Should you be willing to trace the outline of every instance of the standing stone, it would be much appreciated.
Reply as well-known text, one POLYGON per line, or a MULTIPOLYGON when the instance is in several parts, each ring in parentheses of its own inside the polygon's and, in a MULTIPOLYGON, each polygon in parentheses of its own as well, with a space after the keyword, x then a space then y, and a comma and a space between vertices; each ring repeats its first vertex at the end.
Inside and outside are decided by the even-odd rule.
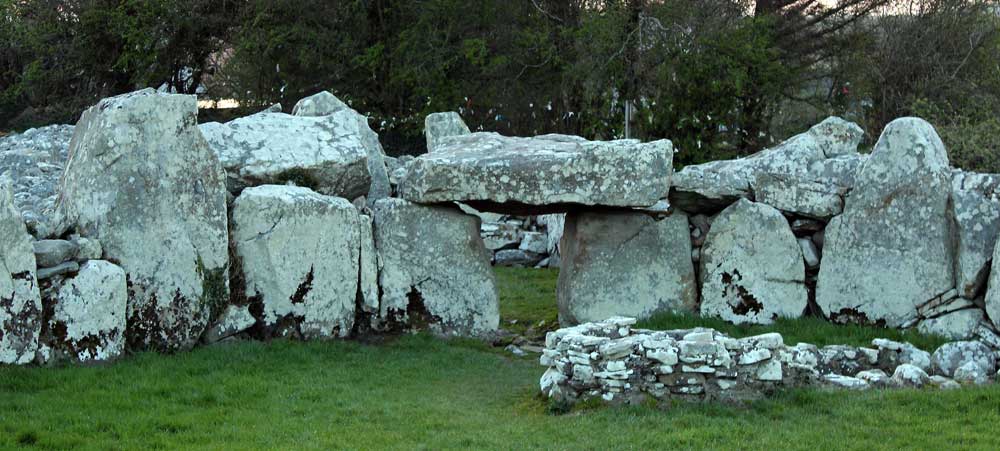
POLYGON ((353 327, 359 283, 361 216, 348 200, 318 194, 306 188, 287 186, 266 185, 245 190, 235 201, 233 209, 234 237, 238 254, 242 260, 248 300, 259 305, 262 317, 258 318, 269 335, 299 337, 306 339, 323 339, 348 336, 353 327))
POLYGON ((425 119, 424 131, 426 140, 427 152, 434 152, 444 139, 449 137, 466 135, 471 133, 469 127, 465 124, 460 115, 456 112, 442 112, 428 115, 425 119))
POLYGON ((448 139, 432 153, 421 155, 407 167, 407 174, 400 183, 400 197, 412 202, 428 203, 463 202, 477 210, 520 215, 565 212, 576 206, 645 207, 657 204, 668 192, 672 170, 673 145, 667 139, 643 144, 635 140, 589 141, 575 136, 547 135, 530 138, 508 137, 493 133, 475 133, 448 139))
POLYGON ((0 364, 27 364, 35 358, 42 319, 42 307, 36 275, 36 264, 30 237, 19 213, 15 208, 12 193, 6 183, 0 181, 0 364))
POLYGON ((109 361, 117 358, 123 354, 125 347, 127 301, 128 295, 125 270, 107 261, 93 260, 82 265, 78 274, 60 287, 53 299, 46 299, 46 312, 52 311, 51 316, 47 316, 43 336, 49 351, 49 359, 54 361, 97 362, 109 361))
POLYGON ((496 330, 499 325, 499 309, 498 292, 490 263, 490 257, 479 235, 479 219, 453 208, 417 205, 400 199, 386 199, 376 202, 374 210, 375 239, 379 265, 379 284, 382 292, 377 317, 373 318, 373 329, 385 330, 426 325, 436 334, 471 336, 483 335, 496 330))
POLYGON ((918 118, 903 118, 891 122, 884 130, 871 157, 861 168, 855 189, 847 200, 844 214, 833 219, 826 229, 823 261, 818 278, 817 303, 827 317, 838 322, 874 323, 896 328, 917 318, 917 308, 954 288, 954 262, 948 206, 951 190, 951 174, 944 145, 930 124, 918 118))
POLYGON ((987 315, 995 326, 1000 328, 1000 240, 995 246, 992 258, 991 271, 989 277, 987 290, 984 301, 987 315))
POLYGON ((696 281, 691 256, 691 243, 687 216, 679 211, 660 221, 644 213, 622 212, 575 212, 566 215, 563 237, 560 246, 562 257, 557 293, 560 323, 566 325, 605 320, 613 316, 647 318, 656 313, 668 311, 693 311, 697 302, 696 281))
POLYGON ((70 156, 63 179, 58 211, 65 219, 64 226, 75 227, 80 234, 100 240, 106 258, 119 264, 126 272, 129 289, 127 342, 132 349, 156 349, 169 351, 189 348, 195 344, 215 313, 228 301, 228 249, 225 175, 218 160, 196 127, 197 104, 194 96, 162 94, 147 89, 103 100, 83 113, 70 147, 70 156))
POLYGON ((1000 231, 1000 175, 990 174, 981 174, 956 171, 952 178, 952 210, 957 230, 956 281, 960 296, 972 299, 979 295, 986 282, 989 271, 989 265, 1000 231))
POLYGON ((786 220, 779 211, 766 205, 742 199, 723 211, 713 222, 701 254, 701 315, 718 317, 737 324, 744 323, 769 324, 780 317, 797 318, 804 313, 807 303, 807 293, 804 283, 805 269, 799 245, 786 220))

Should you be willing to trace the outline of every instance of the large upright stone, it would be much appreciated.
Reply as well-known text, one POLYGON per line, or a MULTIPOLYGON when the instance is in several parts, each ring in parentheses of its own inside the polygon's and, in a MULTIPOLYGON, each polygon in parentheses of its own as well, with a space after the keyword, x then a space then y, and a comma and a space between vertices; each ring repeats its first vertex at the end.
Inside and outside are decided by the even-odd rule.
POLYGON ((247 189, 235 200, 233 209, 234 239, 246 282, 246 294, 251 303, 259 305, 260 321, 269 335, 321 339, 347 336, 353 327, 359 283, 361 217, 354 206, 345 199, 321 195, 306 188, 289 186, 266 185, 247 189))
POLYGON ((394 198, 377 201, 374 209, 375 237, 379 268, 379 284, 382 292, 377 315, 372 318, 373 328, 377 330, 424 326, 439 334, 472 336, 486 334, 496 330, 499 324, 498 294, 489 255, 479 235, 479 219, 453 208, 420 205, 394 198))
POLYGON ((413 202, 424 203, 464 202, 481 211, 522 214, 566 211, 575 206, 645 207, 653 205, 667 194, 672 170, 673 144, 665 140, 647 143, 630 140, 594 142, 571 136, 549 135, 532 138, 505 137, 495 133, 475 133, 448 138, 431 153, 416 158, 408 167, 408 171, 400 185, 401 197, 413 202))
POLYGON ((833 219, 826 230, 823 260, 819 274, 816 300, 825 315, 835 321, 874 323, 896 328, 916 319, 918 307, 954 288, 954 262, 948 205, 951 191, 951 174, 944 145, 930 124, 918 118, 902 118, 891 122, 884 130, 872 155, 857 174, 857 185, 846 203, 844 214, 833 219))
POLYGON ((701 315, 718 317, 734 323, 768 324, 779 318, 796 318, 804 313, 808 300, 804 283, 805 269, 800 247, 784 216, 772 207, 742 199, 722 211, 713 222, 701 252, 701 315))
POLYGON ((425 119, 424 130, 427 148, 427 152, 434 152, 436 148, 446 137, 460 136, 472 133, 457 112, 443 112, 428 115, 425 119))
POLYGON ((694 310, 697 302, 696 280, 691 257, 691 242, 687 216, 679 211, 661 221, 642 213, 620 212, 579 212, 567 214, 561 244, 562 259, 557 291, 560 324, 568 325, 604 320, 614 316, 647 318, 656 313, 668 311, 689 312, 694 310))
POLYGON ((30 237, 27 232, 20 214, 15 208, 11 191, 5 181, 0 181, 0 364, 28 364, 35 358, 42 319, 42 306, 35 273, 36 265, 30 237))
POLYGON ((81 235, 98 239, 103 246, 105 258, 119 264, 127 274, 129 297, 127 341, 132 349, 178 350, 193 347, 214 314, 228 299, 228 251, 225 176, 217 158, 196 127, 197 104, 194 96, 162 94, 147 89, 106 99, 84 112, 77 126, 62 184, 58 212, 65 218, 64 225, 76 228, 81 235))
POLYGON ((671 185, 670 202, 676 207, 689 212, 710 213, 723 209, 740 198, 750 198, 757 191, 758 201, 765 201, 779 209, 809 216, 826 217, 839 213, 840 198, 853 184, 853 169, 857 167, 857 147, 863 137, 862 128, 836 117, 830 117, 806 132, 795 136, 773 148, 766 149, 748 157, 688 166, 674 175, 671 185), (762 174, 772 177, 760 178, 762 174))
POLYGON ((44 339, 48 354, 47 361, 102 362, 115 359, 123 354, 125 347, 127 296, 126 274, 123 269, 107 261, 93 260, 82 265, 78 274, 64 283, 51 299, 45 299, 46 312, 51 312, 51 316, 47 315, 44 339))
POLYGON ((369 126, 367 117, 350 108, 330 93, 325 91, 298 101, 291 116, 278 111, 266 111, 225 123, 203 123, 200 128, 221 161, 229 176, 229 187, 234 193, 251 186, 292 183, 313 189, 319 193, 353 199, 365 195, 369 200, 387 197, 391 192, 384 154, 377 135, 369 126))
POLYGON ((992 174, 984 174, 956 171, 951 180, 953 213, 957 230, 956 281, 960 296, 970 299, 975 299, 985 285, 989 269, 989 265, 1000 231, 1000 175, 992 174))

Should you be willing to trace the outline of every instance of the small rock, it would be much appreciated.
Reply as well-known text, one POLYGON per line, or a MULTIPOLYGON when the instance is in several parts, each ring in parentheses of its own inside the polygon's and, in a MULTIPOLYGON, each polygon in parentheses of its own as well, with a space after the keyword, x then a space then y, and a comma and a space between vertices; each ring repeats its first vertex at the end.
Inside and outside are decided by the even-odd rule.
POLYGON ((902 364, 897 367, 891 379, 892 384, 898 387, 920 388, 931 381, 926 372, 916 366, 908 364, 902 364))
POLYGON ((978 341, 958 341, 944 344, 933 353, 931 361, 934 373, 950 377, 955 376, 955 371, 969 363, 974 363, 977 367, 977 371, 983 374, 992 374, 996 369, 996 358, 992 350, 984 344, 978 341))
POLYGON ((40 280, 48 279, 56 276, 78 272, 80 268, 78 263, 74 261, 69 261, 53 267, 40 269, 37 272, 37 279, 40 280))
POLYGON ((97 260, 102 258, 103 250, 101 243, 97 239, 78 237, 73 240, 77 244, 78 250, 76 256, 76 260, 79 262, 90 260, 97 260))
POLYGON ((57 266, 65 262, 72 260, 76 257, 78 250, 78 245, 70 241, 62 240, 40 240, 33 243, 34 252, 37 264, 39 268, 48 268, 57 266))
POLYGON ((814 243, 809 238, 800 238, 798 241, 807 269, 817 269, 820 265, 820 261, 819 252, 814 243))
POLYGON ((979 385, 983 385, 990 382, 989 376, 993 372, 984 372, 982 367, 972 360, 964 364, 954 371, 954 380, 960 383, 979 385))

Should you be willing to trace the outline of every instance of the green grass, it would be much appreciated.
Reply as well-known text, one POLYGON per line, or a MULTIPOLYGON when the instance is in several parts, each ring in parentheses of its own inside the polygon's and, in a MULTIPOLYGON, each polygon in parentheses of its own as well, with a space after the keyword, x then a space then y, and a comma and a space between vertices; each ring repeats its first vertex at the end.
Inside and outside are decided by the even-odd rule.
POLYGON ((532 269, 496 267, 495 272, 500 293, 500 310, 502 321, 501 327, 515 333, 531 338, 543 338, 546 331, 558 328, 558 310, 555 298, 558 269, 532 269))
MULTIPOLYGON (((654 449, 997 449, 1000 445, 1000 388, 990 387, 944 392, 929 390, 875 391, 862 393, 793 390, 768 400, 735 406, 679 404, 670 407, 582 408, 563 416, 548 414, 546 403, 535 395, 542 369, 533 358, 515 358, 471 340, 440 340, 421 335, 407 335, 375 346, 352 341, 243 343, 202 348, 176 355, 138 354, 110 366, 46 368, 0 367, 0 449, 235 449, 654 449)), ((519 271, 499 271, 505 311, 538 322, 528 312, 554 313, 552 290, 542 294, 531 291, 553 286, 554 272, 521 271, 528 276, 521 285, 519 271), (524 296, 511 295, 510 284, 517 285, 524 296), (547 305, 532 307, 529 297, 547 305)), ((812 337, 807 326, 792 336, 812 337)))

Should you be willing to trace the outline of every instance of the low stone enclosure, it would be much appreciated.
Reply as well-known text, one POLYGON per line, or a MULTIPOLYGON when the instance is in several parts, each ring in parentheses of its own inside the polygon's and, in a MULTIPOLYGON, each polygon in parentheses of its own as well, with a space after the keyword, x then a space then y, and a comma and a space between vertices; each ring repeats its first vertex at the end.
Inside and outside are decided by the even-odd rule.
MULTIPOLYGON (((778 358, 784 385, 796 350, 771 337, 749 346, 707 331, 669 332, 632 331, 621 317, 645 318, 660 312, 690 312, 738 323, 761 323, 813 314, 837 322, 909 328, 987 347, 991 360, 967 380, 995 374, 994 353, 1000 350, 1000 270, 992 269, 1000 224, 1000 176, 954 170, 934 129, 922 119, 902 118, 887 125, 870 155, 858 152, 862 129, 833 117, 774 147, 745 158, 690 166, 674 174, 671 142, 591 141, 572 136, 509 137, 470 130, 456 113, 434 113, 425 120, 428 154, 398 159, 386 156, 365 117, 327 92, 301 100, 289 115, 277 107, 225 123, 197 124, 196 98, 145 90, 106 99, 84 112, 76 126, 50 126, 0 140, 0 363, 105 362, 133 350, 173 352, 231 339, 334 339, 421 329, 445 336, 491 337, 499 328, 498 294, 490 263, 560 267, 558 298, 560 322, 568 328, 549 335, 543 391, 573 400, 587 395, 707 395, 736 379, 734 387, 771 387, 777 379, 740 379, 754 370, 770 377, 778 358), (651 349, 677 349, 682 357, 684 346, 716 347, 715 360, 670 364, 649 356, 651 349), (606 355, 601 346, 626 347, 606 355), (687 384, 678 374, 702 381, 687 384)), ((816 369, 809 380, 859 386, 859 371, 880 369, 893 376, 900 366, 880 363, 874 350, 843 351, 859 362, 856 371, 816 369)))

